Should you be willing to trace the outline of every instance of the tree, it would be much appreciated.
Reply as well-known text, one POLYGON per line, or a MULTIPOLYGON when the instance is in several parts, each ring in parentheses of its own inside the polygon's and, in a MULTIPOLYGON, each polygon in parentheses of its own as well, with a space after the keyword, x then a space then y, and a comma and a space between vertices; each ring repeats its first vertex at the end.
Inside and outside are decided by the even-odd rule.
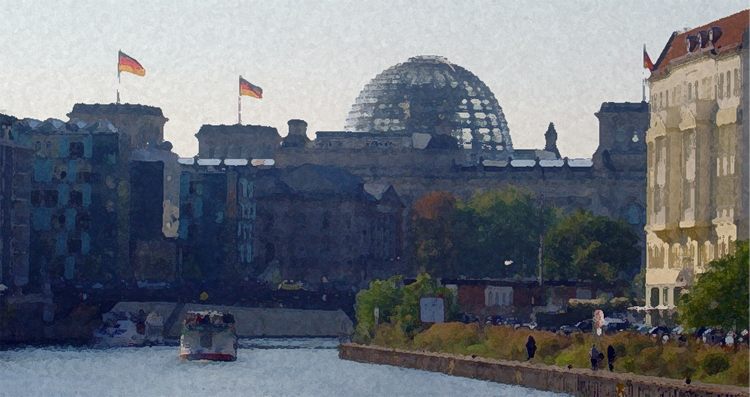
POLYGON ((415 202, 413 206, 412 219, 413 254, 417 267, 421 270, 444 276, 453 275, 456 263, 457 252, 455 230, 457 213, 456 198, 449 193, 443 192, 430 192, 415 202))
POLYGON ((421 268, 438 277, 454 277, 462 275, 474 277, 492 277, 527 276, 535 274, 540 235, 545 228, 554 223, 556 212, 552 207, 542 207, 534 196, 525 191, 510 187, 503 190, 477 194, 466 203, 458 201, 451 194, 440 192, 431 192, 415 202, 413 209, 412 232, 415 263, 421 268), (515 264, 509 267, 503 266, 504 260, 512 260, 515 264))
POLYGON ((733 329, 737 330, 749 328, 750 321, 748 310, 750 303, 750 286, 749 277, 750 259, 748 253, 748 241, 736 243, 735 254, 717 259, 709 263, 706 272, 698 276, 696 281, 687 294, 682 296, 678 304, 678 317, 681 324, 687 328, 710 327, 719 327, 726 330, 733 329))
POLYGON ((375 308, 378 308, 380 322, 389 322, 395 308, 401 301, 403 291, 401 287, 403 276, 393 276, 386 280, 375 280, 370 282, 369 289, 362 290, 356 295, 355 302, 355 308, 357 323, 355 331, 356 335, 361 339, 368 340, 374 336, 375 326, 375 319, 374 314, 375 308))
POLYGON ((415 282, 404 286, 400 303, 395 307, 391 322, 400 326, 406 335, 413 336, 423 325, 420 319, 420 300, 424 297, 434 297, 443 298, 444 303, 446 310, 446 320, 452 320, 458 312, 457 304, 452 292, 447 288, 441 285, 439 281, 426 273, 418 274, 415 282))
POLYGON ((473 224, 466 229, 470 231, 467 236, 466 250, 460 256, 472 262, 474 272, 468 272, 474 276, 483 276, 505 277, 516 275, 531 276, 535 274, 538 260, 539 236, 548 227, 555 222, 556 212, 553 207, 545 206, 534 196, 527 191, 510 187, 503 190, 483 193, 474 196, 466 205, 473 218, 473 224), (502 265, 505 260, 511 260, 515 263, 509 267, 502 265))
POLYGON ((638 237, 626 223, 601 216, 596 216, 589 212, 580 210, 563 218, 548 231, 545 240, 545 255, 544 262, 545 274, 547 278, 567 280, 571 279, 588 280, 611 283, 617 280, 632 280, 640 269, 640 251, 637 245, 638 237))
POLYGON ((423 273, 418 275, 414 283, 402 286, 403 276, 394 276, 386 280, 375 280, 370 283, 369 289, 363 290, 357 294, 355 307, 357 323, 355 331, 357 337, 362 341, 368 341, 375 336, 376 327, 374 313, 375 308, 379 308, 379 323, 389 323, 400 327, 406 335, 413 336, 423 325, 420 320, 420 300, 424 297, 443 297, 446 310, 446 320, 453 319, 458 312, 456 300, 451 291, 427 273, 423 273))

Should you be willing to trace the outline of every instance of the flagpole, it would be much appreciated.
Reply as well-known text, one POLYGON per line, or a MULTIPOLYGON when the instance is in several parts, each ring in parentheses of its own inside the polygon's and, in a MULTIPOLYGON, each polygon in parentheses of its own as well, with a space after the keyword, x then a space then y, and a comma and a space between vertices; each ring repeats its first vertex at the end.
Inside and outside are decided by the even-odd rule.
POLYGON ((120 95, 119 91, 121 80, 121 73, 119 67, 119 51, 118 53, 118 61, 117 65, 118 65, 117 69, 118 69, 117 75, 118 81, 116 93, 116 103, 119 104, 120 104, 120 95))
POLYGON ((238 124, 241 125, 241 95, 238 95, 238 124))
MULTIPOLYGON (((645 90, 646 82, 645 68, 643 68, 642 71, 642 102, 646 102, 646 94, 645 90)), ((644 54, 646 54, 646 46, 644 42, 643 49, 644 54)))

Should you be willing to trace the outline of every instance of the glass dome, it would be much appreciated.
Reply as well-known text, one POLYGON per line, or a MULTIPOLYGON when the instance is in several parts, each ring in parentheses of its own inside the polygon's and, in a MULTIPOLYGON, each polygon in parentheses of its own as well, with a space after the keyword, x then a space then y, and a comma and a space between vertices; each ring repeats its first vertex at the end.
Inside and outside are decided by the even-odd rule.
POLYGON ((349 131, 368 132, 387 132, 428 133, 432 135, 449 135, 455 138, 460 147, 494 151, 513 151, 512 142, 503 111, 490 89, 473 73, 438 56, 418 56, 391 67, 379 74, 363 88, 352 107, 347 119, 345 129, 349 131))

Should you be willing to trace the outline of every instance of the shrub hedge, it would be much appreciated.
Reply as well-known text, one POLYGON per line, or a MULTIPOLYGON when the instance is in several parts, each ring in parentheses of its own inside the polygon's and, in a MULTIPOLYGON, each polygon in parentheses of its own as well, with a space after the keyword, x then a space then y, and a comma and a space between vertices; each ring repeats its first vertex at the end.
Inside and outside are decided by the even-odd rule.
MULTIPOLYGON (((398 325, 380 324, 371 343, 381 346, 479 356, 498 359, 524 361, 528 358, 525 346, 529 334, 533 336, 536 342, 537 350, 532 362, 554 365, 590 368, 589 353, 592 345, 605 354, 609 345, 613 347, 617 355, 614 365, 615 371, 680 379, 688 377, 705 382, 748 386, 750 356, 746 346, 730 349, 706 345, 698 341, 683 343, 672 341, 664 343, 645 335, 627 332, 595 337, 591 334, 575 334, 567 336, 547 332, 501 326, 483 326, 451 322, 431 326, 411 338, 398 325)), ((599 367, 606 370, 606 362, 599 367)))

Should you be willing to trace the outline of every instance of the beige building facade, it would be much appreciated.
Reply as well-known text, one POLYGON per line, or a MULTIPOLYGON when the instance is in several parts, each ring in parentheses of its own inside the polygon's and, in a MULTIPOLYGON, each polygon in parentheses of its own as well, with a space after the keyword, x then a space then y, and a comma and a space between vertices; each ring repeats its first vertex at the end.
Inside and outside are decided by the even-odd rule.
POLYGON ((710 261, 733 252, 736 241, 748 239, 748 94, 748 24, 750 12, 745 10, 732 15, 690 30, 673 34, 658 59, 648 80, 650 91, 650 125, 646 136, 648 169, 647 178, 646 273, 646 307, 651 309, 647 321, 658 323, 676 306, 682 293, 688 289, 697 275, 705 271, 710 261))

